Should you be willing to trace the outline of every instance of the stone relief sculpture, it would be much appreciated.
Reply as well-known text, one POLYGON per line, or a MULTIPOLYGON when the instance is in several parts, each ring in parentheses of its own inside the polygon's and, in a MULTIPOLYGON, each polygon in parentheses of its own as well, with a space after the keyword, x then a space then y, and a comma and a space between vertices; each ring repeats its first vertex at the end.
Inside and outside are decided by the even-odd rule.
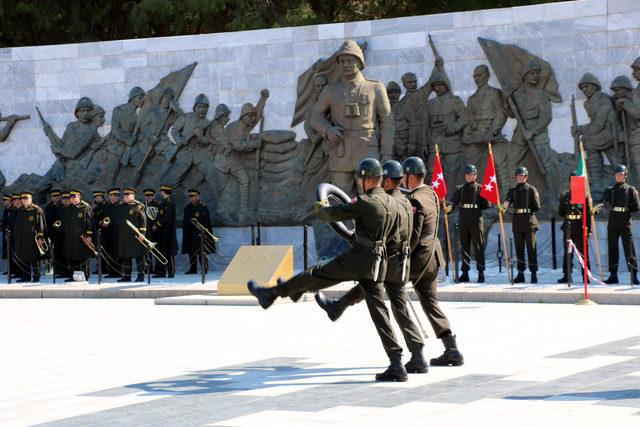
POLYGON ((6 125, 0 131, 0 142, 4 142, 9 136, 13 128, 18 121, 30 119, 30 115, 18 115, 2 116, 0 111, 0 122, 6 122, 6 125))

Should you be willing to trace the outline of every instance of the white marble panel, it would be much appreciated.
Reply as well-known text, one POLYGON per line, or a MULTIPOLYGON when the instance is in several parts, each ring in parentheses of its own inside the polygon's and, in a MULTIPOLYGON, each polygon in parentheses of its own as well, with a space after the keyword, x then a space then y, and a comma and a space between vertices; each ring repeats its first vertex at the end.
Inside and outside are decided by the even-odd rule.
POLYGON ((545 4, 542 6, 545 21, 561 20, 575 17, 575 2, 558 2, 554 3, 545 4))
POLYGON ((540 20, 539 11, 539 7, 536 5, 532 5, 528 6, 521 6, 512 8, 513 14, 513 24, 521 24, 535 22, 540 20))
POLYGON ((640 3, 635 0, 608 0, 608 13, 620 13, 635 12, 640 11, 640 3))
POLYGON ((398 35, 398 46, 400 49, 419 48, 423 48, 427 46, 427 37, 425 32, 413 32, 409 33, 402 33, 398 35))
POLYGON ((62 45, 44 46, 39 46, 34 48, 34 59, 37 60, 60 59, 61 58, 73 58, 78 57, 79 53, 79 44, 66 44, 62 45))
POLYGON ((482 25, 488 26, 489 25, 495 25, 512 24, 512 9, 508 8, 503 9, 491 9, 482 11, 482 25))
POLYGON ((397 49, 399 46, 399 34, 390 34, 389 35, 375 36, 371 37, 367 50, 374 51, 378 50, 382 50, 397 49))
POLYGON ((333 24, 327 24, 318 26, 318 39, 324 40, 325 39, 339 39, 344 38, 344 24, 340 23, 333 24))
POLYGON ((360 21, 358 22, 350 22, 344 24, 344 37, 349 38, 354 38, 369 37, 371 34, 371 21, 360 21))
POLYGON ((482 15, 481 11, 470 11, 468 12, 457 12, 453 14, 453 22, 455 28, 478 27, 482 26, 482 15))
POLYGON ((632 12, 613 14, 607 14, 607 28, 609 31, 618 30, 629 29, 633 29, 638 28, 638 22, 640 22, 640 11, 632 12))
POLYGON ((574 7, 574 12, 576 17, 588 16, 601 15, 606 15, 608 9, 607 0, 581 0, 575 2, 574 7))

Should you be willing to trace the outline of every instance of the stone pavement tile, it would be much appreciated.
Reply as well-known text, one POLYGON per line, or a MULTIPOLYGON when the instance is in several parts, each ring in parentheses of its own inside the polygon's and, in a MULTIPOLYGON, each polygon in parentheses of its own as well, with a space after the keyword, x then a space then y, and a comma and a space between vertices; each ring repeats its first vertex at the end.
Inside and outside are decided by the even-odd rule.
POLYGON ((602 355, 616 355, 619 351, 640 345, 640 335, 619 340, 613 341, 576 350, 566 352, 549 356, 555 358, 583 358, 592 356, 597 354, 602 355))

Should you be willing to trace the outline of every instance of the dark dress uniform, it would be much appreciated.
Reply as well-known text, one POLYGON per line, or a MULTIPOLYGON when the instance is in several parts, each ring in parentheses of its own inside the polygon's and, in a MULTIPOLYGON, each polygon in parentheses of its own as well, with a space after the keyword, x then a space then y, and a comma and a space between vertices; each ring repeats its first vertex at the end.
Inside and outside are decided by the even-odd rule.
POLYGON ((122 261, 119 255, 118 248, 119 234, 121 225, 120 220, 121 202, 116 203, 106 202, 102 210, 102 220, 108 217, 110 221, 109 225, 104 227, 100 226, 101 234, 101 242, 103 249, 103 257, 107 264, 107 269, 108 277, 122 277, 122 268, 121 270, 122 261))
POLYGON ((7 240, 7 245, 11 247, 11 256, 9 262, 11 265, 11 272, 13 277, 18 277, 19 273, 16 262, 15 257, 15 241, 14 226, 15 222, 16 214, 19 208, 14 205, 13 204, 9 210, 8 208, 7 220, 6 224, 5 231, 9 233, 9 237, 7 240))
POLYGON ((537 262, 537 256, 536 239, 535 234, 539 227, 535 212, 540 209, 540 199, 539 194, 536 188, 525 182, 517 185, 509 190, 507 194, 506 200, 512 208, 512 228, 517 259, 517 267, 519 275, 524 272, 526 268, 525 257, 525 244, 528 257, 529 270, 532 272, 532 281, 535 280, 535 275, 538 269, 537 262))
POLYGON ((42 258, 36 245, 35 238, 45 239, 45 218, 44 211, 38 206, 33 204, 28 207, 22 207, 17 210, 15 214, 14 226, 15 240, 14 251, 18 268, 18 275, 25 281, 33 280, 35 282, 40 280, 39 262, 42 258))
POLYGON ((136 281, 144 281, 144 257, 148 254, 145 246, 138 240, 137 235, 126 223, 127 219, 144 235, 147 228, 147 218, 144 204, 134 199, 131 203, 127 203, 123 202, 120 206, 118 248, 118 254, 122 260, 123 274, 121 281, 131 281, 132 265, 132 258, 135 258, 136 262, 137 276, 136 281))
POLYGON ((80 236, 84 235, 93 239, 93 229, 94 225, 93 216, 93 210, 87 202, 80 200, 77 205, 70 203, 64 210, 62 222, 62 228, 65 236, 64 247, 65 256, 69 264, 69 281, 74 271, 83 271, 87 280, 89 279, 90 275, 88 263, 88 259, 92 254, 91 250, 85 245, 80 236))
MULTIPOLYGON (((558 214, 564 219, 561 228, 563 232, 564 246, 563 278, 559 279, 559 283, 566 283, 572 271, 573 259, 573 253, 568 252, 567 240, 571 239, 584 259, 585 253, 583 243, 583 223, 582 219, 583 209, 583 204, 571 204, 571 196, 570 192, 564 192, 560 194, 558 214)), ((591 230, 591 219, 590 208, 586 207, 587 239, 591 230)), ((589 198, 586 203, 589 207, 589 198)), ((589 267, 589 262, 587 258, 587 264, 589 267)))
POLYGON ((174 277, 175 273, 175 257, 178 249, 177 238, 176 207, 170 195, 165 199, 161 200, 159 207, 158 215, 154 224, 156 228, 157 247, 162 254, 166 257, 168 262, 166 266, 156 262, 156 273, 160 278, 166 275, 170 278, 174 277))
POLYGON ((458 223, 462 253, 462 273, 468 274, 470 267, 470 258, 471 248, 472 244, 476 260, 477 271, 482 273, 485 269, 485 252, 484 225, 482 214, 482 210, 489 208, 491 204, 487 200, 480 196, 481 185, 475 181, 457 186, 454 194, 451 200, 453 207, 459 207, 458 223))
MULTIPOLYGON (((95 240, 96 249, 98 249, 97 231, 102 229, 99 224, 104 220, 105 216, 105 211, 108 204, 104 201, 100 202, 94 203, 93 209, 94 213, 94 229, 96 233, 94 240, 95 240)), ((102 252, 101 257, 101 270, 104 274, 108 272, 108 263, 106 258, 102 252)), ((103 233, 104 232, 100 231, 100 245, 104 248, 104 238, 103 233)))
POLYGON ((637 282, 637 264, 633 242, 631 219, 631 213, 636 212, 640 209, 640 202, 638 193, 635 187, 629 185, 626 183, 617 183, 604 191, 602 203, 609 207, 609 218, 607 231, 608 243, 608 248, 609 270, 612 276, 617 276, 619 259, 618 240, 622 240, 623 248, 628 267, 630 272, 635 279, 634 283, 637 282))
POLYGON ((46 222, 46 233, 50 241, 53 248, 53 255, 54 271, 56 275, 60 275, 66 277, 68 276, 68 268, 64 254, 64 235, 61 227, 54 227, 54 222, 63 220, 64 205, 60 202, 57 203, 49 202, 44 209, 46 222))
POLYGON ((7 239, 8 221, 10 214, 11 210, 13 209, 11 205, 3 210, 2 223, 2 234, 3 238, 2 239, 3 243, 2 252, 2 259, 7 259, 7 252, 8 244, 7 239))
MULTIPOLYGON (((196 227, 190 222, 192 218, 197 219, 207 230, 211 231, 211 221, 209 211, 207 207, 199 201, 195 203, 190 203, 186 205, 184 209, 183 221, 182 254, 189 254, 190 267, 186 274, 193 274, 197 273, 197 266, 198 260, 202 265, 202 260, 200 254, 201 243, 200 238, 200 233, 196 227)), ((200 266, 207 272, 208 267, 208 263, 205 256, 205 264, 200 266)))

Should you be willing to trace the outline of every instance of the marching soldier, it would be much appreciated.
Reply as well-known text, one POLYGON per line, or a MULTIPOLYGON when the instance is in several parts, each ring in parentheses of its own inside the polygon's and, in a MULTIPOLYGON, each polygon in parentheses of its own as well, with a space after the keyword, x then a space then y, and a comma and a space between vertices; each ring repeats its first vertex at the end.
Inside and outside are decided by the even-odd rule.
POLYGON ((45 218, 44 211, 38 206, 32 202, 33 193, 29 191, 22 192, 22 208, 17 210, 14 224, 15 242, 14 250, 20 278, 17 282, 39 282, 40 276, 39 260, 42 259, 45 245, 45 218))
MULTIPOLYGON (((563 277, 557 280, 558 283, 568 283, 572 271, 573 259, 573 253, 569 253, 567 240, 571 240, 577 248, 584 258, 585 253, 583 243, 583 220, 582 222, 583 206, 580 204, 571 204, 571 193, 568 191, 561 193, 558 212, 559 216, 563 218, 563 223, 561 227, 563 234, 564 248, 563 277)), ((587 239, 591 230, 591 226, 590 222, 591 218, 590 208, 586 209, 587 216, 586 220, 587 226, 587 239)), ((587 208, 589 205, 589 200, 587 197, 586 202, 587 208)), ((575 176, 575 172, 572 172, 571 176, 575 176)))
POLYGON ((70 269, 69 276, 65 281, 69 282, 73 281, 73 271, 82 271, 88 282, 90 275, 88 263, 88 258, 93 254, 88 245, 93 243, 93 211, 90 205, 81 199, 81 191, 74 189, 69 191, 70 199, 69 197, 70 204, 64 211, 62 222, 62 226, 65 237, 64 252, 70 269))
POLYGON ((607 188, 604 192, 602 201, 595 208, 596 213, 605 206, 610 208, 607 234, 608 242, 608 252, 610 276, 604 282, 608 284, 615 284, 619 283, 617 274, 619 257, 618 240, 621 238, 626 261, 631 275, 631 280, 633 285, 639 284, 637 273, 638 270, 632 233, 631 214, 640 210, 640 201, 636 188, 626 183, 627 175, 627 168, 623 165, 617 165, 614 170, 616 183, 611 187, 607 188))
POLYGON ((512 208, 512 229, 513 233, 517 259, 518 274, 514 280, 514 283, 525 283, 524 271, 526 267, 525 258, 525 244, 528 257, 529 269, 531 273, 531 284, 537 283, 537 257, 536 238, 535 234, 539 228, 535 212, 540 209, 540 198, 537 189, 526 182, 528 178, 528 172, 527 168, 520 166, 515 170, 516 186, 508 190, 506 199, 501 208, 505 211, 510 205, 512 208))
POLYGON ((101 232, 101 243, 104 249, 103 257, 107 262, 107 278, 121 278, 122 274, 120 267, 122 263, 118 251, 118 244, 120 224, 119 220, 121 207, 120 196, 121 188, 115 187, 108 190, 108 194, 109 200, 102 210, 104 217, 100 220, 99 225, 101 232))
POLYGON ((61 201, 61 191, 58 189, 52 189, 49 194, 50 196, 50 201, 44 209, 46 221, 46 233, 53 246, 53 262, 55 266, 55 272, 57 277, 68 277, 68 270, 65 262, 64 249, 64 236, 61 228, 54 225, 58 221, 62 221, 64 207, 61 201))
POLYGON ((132 268, 132 259, 135 257, 137 273, 136 282, 144 282, 144 258, 147 253, 146 249, 142 242, 143 237, 147 229, 147 218, 144 204, 135 199, 136 189, 129 187, 125 187, 123 191, 124 195, 124 202, 120 207, 118 246, 118 254, 122 261, 123 273, 122 278, 117 282, 131 282, 132 268), (134 225, 143 236, 138 236, 126 221, 128 221, 134 225))
POLYGON ((482 215, 482 210, 486 209, 491 205, 488 201, 480 196, 481 185, 476 182, 477 174, 477 168, 471 164, 466 166, 464 170, 466 183, 461 185, 457 186, 450 205, 446 208, 449 212, 454 208, 458 206, 460 210, 458 218, 458 222, 462 252, 462 274, 459 278, 459 282, 469 282, 470 259, 471 247, 473 244, 473 251, 476 258, 476 264, 478 272, 478 283, 484 283, 485 257, 484 221, 482 215))
POLYGON ((189 255, 189 259, 190 265, 189 270, 184 274, 197 274, 197 265, 199 261, 206 274, 208 268, 208 263, 206 257, 202 266, 200 231, 191 223, 194 218, 204 226, 207 230, 211 231, 211 221, 208 208, 200 202, 200 192, 196 189, 188 189, 189 204, 184 207, 183 224, 182 253, 189 255))
MULTIPOLYGON (((164 255, 168 262, 166 266, 156 261, 155 278, 161 278, 165 277, 172 278, 175 276, 175 263, 174 259, 178 249, 176 231, 176 208, 171 196, 172 187, 167 185, 161 185, 160 190, 161 200, 159 204, 158 216, 153 224, 153 228, 157 241, 157 249, 164 255)), ((186 223, 182 226, 186 229, 186 223)))
MULTIPOLYGON (((92 192, 93 196, 93 206, 92 206, 94 214, 94 230, 97 231, 100 224, 103 220, 105 216, 105 211, 106 203, 104 199, 105 192, 101 190, 95 190, 92 192)), ((108 269, 108 264, 106 259, 103 255, 101 265, 102 272, 106 272, 108 269)), ((102 233, 101 238, 100 244, 102 245, 102 233)), ((93 274, 98 274, 97 269, 93 274)), ((97 236, 96 238, 96 246, 97 244, 97 236)))
POLYGON ((266 288, 258 287, 254 281, 248 282, 248 289, 256 297, 263 308, 271 306, 277 297, 289 297, 296 302, 305 291, 327 288, 343 281, 356 280, 360 282, 370 314, 391 363, 386 371, 376 375, 376 381, 408 381, 407 371, 402 364, 402 348, 398 343, 390 323, 388 310, 384 302, 383 283, 387 268, 386 242, 398 216, 398 205, 393 197, 385 193, 381 186, 383 171, 379 162, 371 158, 366 158, 360 162, 357 168, 357 185, 362 187, 364 194, 358 197, 352 202, 334 206, 330 206, 327 200, 316 202, 315 207, 319 219, 328 222, 354 219, 356 224, 353 247, 327 263, 298 274, 285 282, 280 282, 276 287, 266 288))

